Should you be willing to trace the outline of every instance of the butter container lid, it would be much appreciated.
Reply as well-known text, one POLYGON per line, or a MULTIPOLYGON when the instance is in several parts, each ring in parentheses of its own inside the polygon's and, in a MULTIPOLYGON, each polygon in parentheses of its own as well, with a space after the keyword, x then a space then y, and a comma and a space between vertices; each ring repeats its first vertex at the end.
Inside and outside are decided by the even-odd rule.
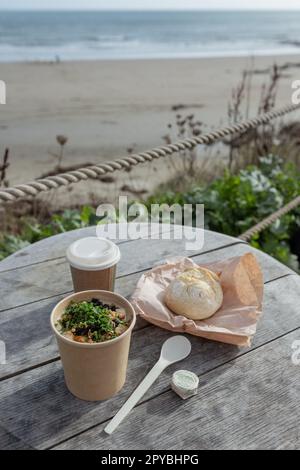
POLYGON ((184 370, 179 370, 174 373, 172 377, 171 386, 174 392, 178 394, 182 399, 186 399, 196 394, 198 389, 199 384, 199 380, 198 376, 194 373, 190 371, 184 370))

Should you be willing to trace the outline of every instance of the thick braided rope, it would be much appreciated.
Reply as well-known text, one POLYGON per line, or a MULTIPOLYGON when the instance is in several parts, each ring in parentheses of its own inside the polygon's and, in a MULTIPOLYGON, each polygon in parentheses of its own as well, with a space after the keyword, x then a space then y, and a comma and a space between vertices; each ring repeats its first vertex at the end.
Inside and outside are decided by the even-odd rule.
POLYGON ((170 144, 158 147, 148 151, 132 155, 122 158, 82 168, 72 171, 41 179, 7 188, 0 191, 0 203, 13 202, 25 198, 37 196, 40 193, 85 180, 102 178, 105 174, 132 167, 140 163, 144 163, 150 161, 176 153, 180 151, 193 148, 199 145, 210 145, 225 138, 230 135, 241 134, 257 127, 262 124, 265 124, 274 119, 296 110, 300 109, 300 105, 289 105, 280 109, 269 112, 256 118, 239 123, 229 127, 225 127, 217 130, 197 137, 189 138, 170 144))
POLYGON ((300 205, 300 195, 287 204, 251 228, 242 234, 238 238, 244 241, 248 241, 255 235, 259 233, 268 227, 281 217, 286 214, 300 205))

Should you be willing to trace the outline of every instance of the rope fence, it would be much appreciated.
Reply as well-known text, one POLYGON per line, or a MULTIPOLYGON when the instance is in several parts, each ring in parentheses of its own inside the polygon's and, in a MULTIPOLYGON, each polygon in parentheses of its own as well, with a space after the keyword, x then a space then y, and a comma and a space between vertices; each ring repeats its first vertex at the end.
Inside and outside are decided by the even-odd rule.
POLYGON ((276 211, 248 230, 239 236, 240 240, 248 241, 255 235, 259 233, 271 225, 284 215, 288 213, 299 205, 300 205, 300 196, 298 196, 283 207, 276 211))
MULTIPOLYGON (((0 190, 0 204, 4 204, 35 197, 41 193, 90 179, 98 179, 109 173, 122 170, 126 170, 139 164, 148 162, 177 153, 184 150, 190 150, 199 145, 211 145, 229 136, 240 135, 261 125, 267 124, 274 119, 300 109, 300 104, 296 105, 292 104, 276 110, 271 111, 255 118, 244 121, 231 126, 221 128, 212 132, 195 137, 181 140, 177 142, 157 147, 150 150, 110 161, 89 166, 56 175, 38 179, 27 183, 17 185, 0 190)), ((246 232, 240 235, 240 239, 247 241, 255 234, 260 232, 273 223, 280 217, 296 207, 300 204, 300 196, 259 223, 246 232)))
POLYGON ((199 145, 210 145, 225 138, 226 137, 244 133, 251 129, 256 129, 259 125, 266 124, 276 118, 283 116, 293 111, 300 109, 300 105, 289 105, 277 110, 271 111, 256 118, 244 121, 229 127, 224 127, 215 131, 196 137, 184 139, 180 141, 155 148, 145 152, 135 154, 122 158, 86 167, 76 170, 40 179, 26 183, 3 189, 0 192, 0 203, 12 202, 29 197, 36 197, 39 193, 48 191, 89 179, 97 179, 102 177, 108 173, 112 173, 118 170, 127 169, 141 163, 149 162, 159 158, 168 156, 181 151, 192 149, 199 145))

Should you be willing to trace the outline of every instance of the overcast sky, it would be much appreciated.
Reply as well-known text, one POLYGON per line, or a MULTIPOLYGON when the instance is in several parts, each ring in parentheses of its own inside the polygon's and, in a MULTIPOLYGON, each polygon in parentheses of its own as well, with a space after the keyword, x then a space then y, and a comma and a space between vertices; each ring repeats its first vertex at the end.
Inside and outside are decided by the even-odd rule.
POLYGON ((300 0, 209 0, 209 2, 206 0, 0 0, 0 9, 110 9, 136 9, 205 9, 300 9, 300 0))

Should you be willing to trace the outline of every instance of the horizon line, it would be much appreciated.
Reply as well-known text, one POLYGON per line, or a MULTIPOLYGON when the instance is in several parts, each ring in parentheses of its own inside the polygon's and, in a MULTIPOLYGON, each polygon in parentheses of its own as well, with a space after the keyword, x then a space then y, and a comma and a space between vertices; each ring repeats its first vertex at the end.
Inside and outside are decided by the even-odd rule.
POLYGON ((300 5, 299 8, 231 8, 169 8, 165 8, 159 9, 155 8, 151 9, 144 9, 128 8, 124 9, 94 8, 44 8, 1 8, 0 6, 0 11, 13 12, 81 12, 112 12, 110 13, 119 12, 202 12, 269 12, 296 12, 300 11, 300 5))

